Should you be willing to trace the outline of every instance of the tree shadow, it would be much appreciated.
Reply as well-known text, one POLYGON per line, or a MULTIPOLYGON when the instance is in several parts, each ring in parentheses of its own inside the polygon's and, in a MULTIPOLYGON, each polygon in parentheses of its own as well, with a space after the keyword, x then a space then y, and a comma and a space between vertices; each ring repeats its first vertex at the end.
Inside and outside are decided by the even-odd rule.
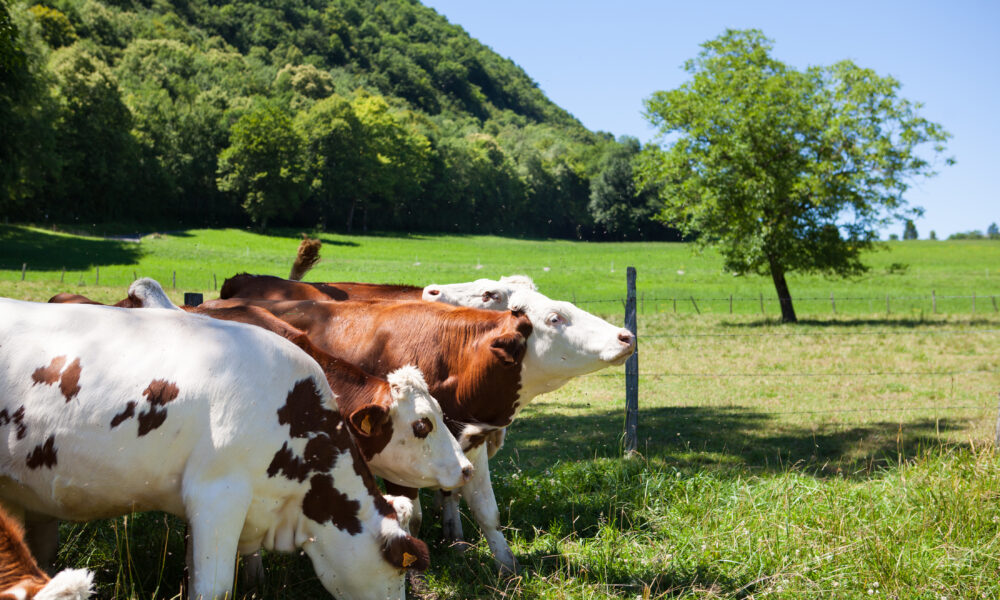
MULTIPOLYGON (((842 476, 862 479, 873 476, 882 468, 915 458, 922 450, 953 443, 941 440, 943 434, 964 429, 964 423, 951 419, 914 418, 909 420, 875 421, 863 425, 841 426, 824 424, 819 416, 815 425, 800 425, 778 422, 774 415, 748 407, 662 407, 639 409, 638 451, 648 459, 657 459, 681 469, 699 469, 709 466, 745 469, 761 472, 783 472, 791 467, 817 477, 842 476)), ((509 431, 504 452, 513 458, 506 461, 499 455, 498 469, 508 468, 510 462, 522 469, 541 469, 560 461, 571 461, 620 456, 623 413, 608 411, 574 416, 538 414, 519 420, 509 431)))
POLYGON ((17 226, 0 226, 0 268, 14 270, 20 269, 24 263, 30 270, 57 270, 64 267, 69 270, 89 269, 95 266, 137 264, 143 255, 143 249, 139 243, 109 239, 86 239, 53 234, 17 226))
MULTIPOLYGON (((883 318, 800 319, 796 324, 784 324, 775 318, 765 318, 757 320, 744 322, 720 320, 719 325, 725 327, 743 329, 773 328, 777 325, 783 326, 789 329, 804 326, 850 329, 876 327, 908 329, 923 328, 939 326, 954 327, 955 323, 930 319, 906 317, 896 318, 890 316, 883 318)), ((974 317, 968 320, 963 320, 960 324, 969 326, 988 325, 996 325, 996 319, 974 317)))
POLYGON ((335 232, 323 232, 319 233, 311 231, 305 231, 301 228, 270 228, 264 233, 270 237, 275 237, 299 240, 308 237, 320 240, 324 245, 344 247, 359 247, 360 243, 350 240, 343 240, 330 237, 333 235, 339 235, 335 232))

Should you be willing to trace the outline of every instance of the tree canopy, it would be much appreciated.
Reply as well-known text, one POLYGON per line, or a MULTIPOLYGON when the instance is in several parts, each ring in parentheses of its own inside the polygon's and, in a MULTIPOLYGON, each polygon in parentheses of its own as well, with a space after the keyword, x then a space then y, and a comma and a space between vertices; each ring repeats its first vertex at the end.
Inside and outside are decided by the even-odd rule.
POLYGON ((698 236, 699 244, 718 246, 732 273, 770 275, 777 290, 784 322, 797 320, 785 274, 796 271, 851 277, 866 271, 860 255, 878 245, 878 231, 892 221, 920 215, 921 208, 909 206, 903 196, 915 178, 933 176, 935 166, 926 155, 939 156, 950 134, 919 115, 920 105, 899 97, 899 82, 844 60, 828 67, 792 68, 772 57, 772 42, 757 30, 730 30, 703 45, 697 57, 684 63, 691 79, 676 90, 655 92, 645 103, 647 119, 658 128, 662 145, 647 145, 636 174, 643 187, 659 187, 660 219, 698 236))
POLYGON ((546 236, 623 237, 632 225, 621 227, 614 220, 632 214, 612 206, 590 209, 591 186, 619 145, 612 137, 587 131, 576 119, 547 99, 527 74, 416 0, 290 0, 280 3, 245 0, 197 0, 150 2, 143 0, 16 0, 0 4, 0 208, 8 218, 48 222, 117 220, 179 222, 188 225, 288 224, 342 228, 428 230, 546 236), (268 150, 256 145, 264 105, 270 108, 283 141, 268 150), (251 154, 277 152, 288 172, 271 172, 251 154), (236 148, 254 150, 242 158, 236 148))

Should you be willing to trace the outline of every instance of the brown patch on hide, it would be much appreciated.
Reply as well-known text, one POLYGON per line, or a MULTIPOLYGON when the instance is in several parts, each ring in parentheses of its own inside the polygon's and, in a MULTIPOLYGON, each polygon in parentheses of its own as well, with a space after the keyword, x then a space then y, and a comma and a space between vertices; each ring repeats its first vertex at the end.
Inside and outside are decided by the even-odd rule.
POLYGON ((80 392, 79 380, 81 372, 80 358, 76 358, 63 372, 60 381, 60 390, 68 403, 80 392))
POLYGON ((52 359, 51 363, 47 366, 37 368, 32 374, 33 385, 38 384, 52 385, 59 381, 59 377, 66 360, 66 356, 60 356, 52 359))
POLYGON ((357 516, 360 509, 360 502, 349 498, 334 487, 332 477, 327 473, 313 475, 310 481, 310 488, 304 497, 302 504, 303 514, 317 523, 330 523, 354 536, 362 532, 362 524, 357 516))
POLYGON ((286 398, 286 404, 277 411, 279 423, 290 427, 289 435, 296 438, 305 438, 314 433, 326 433, 335 441, 347 442, 343 445, 337 444, 338 449, 344 450, 350 443, 346 440, 337 440, 338 436, 333 434, 341 420, 340 414, 324 406, 321 394, 315 382, 309 377, 296 383, 286 398))
POLYGON ((139 424, 138 429, 138 436, 143 436, 162 425, 167 417, 167 409, 160 408, 176 398, 179 394, 179 390, 176 385, 165 380, 156 379, 152 381, 143 393, 149 405, 148 409, 140 413, 137 418, 139 424))
POLYGON ((111 429, 116 427, 126 420, 133 417, 135 414, 136 401, 129 401, 124 410, 113 417, 110 424, 111 429))
POLYGON ((57 450, 54 446, 54 435, 50 435, 44 444, 37 445, 34 449, 27 457, 26 463, 28 468, 32 469, 36 469, 43 466, 51 468, 57 464, 57 450))
POLYGON ((26 436, 27 431, 26 426, 23 422, 25 414, 25 409, 22 404, 13 414, 8 414, 7 409, 0 410, 0 426, 6 425, 12 422, 16 425, 17 439, 20 440, 26 436))
POLYGON ((304 461, 298 458, 285 441, 283 446, 275 455, 267 470, 268 476, 272 478, 279 474, 290 480, 295 480, 302 483, 310 473, 304 461))
POLYGON ((382 549, 383 557, 394 566, 401 569, 412 569, 418 571, 425 571, 429 565, 429 552, 425 543, 408 535, 403 535, 386 540, 382 549))
POLYGON ((54 357, 48 366, 38 368, 32 374, 33 385, 41 384, 52 385, 59 383, 60 391, 68 402, 80 392, 79 382, 81 367, 79 358, 74 359, 63 371, 67 356, 54 357))

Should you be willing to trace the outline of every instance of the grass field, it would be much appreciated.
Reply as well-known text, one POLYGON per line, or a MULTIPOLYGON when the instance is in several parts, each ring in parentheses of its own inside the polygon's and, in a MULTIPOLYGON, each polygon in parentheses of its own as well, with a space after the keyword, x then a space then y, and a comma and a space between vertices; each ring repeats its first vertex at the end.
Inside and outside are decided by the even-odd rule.
MULTIPOLYGON (((314 280, 420 284, 444 283, 517 273, 529 274, 548 295, 576 301, 593 311, 621 311, 626 266, 635 266, 645 312, 674 312, 696 313, 691 297, 696 299, 697 311, 728 315, 730 294, 735 314, 761 314, 761 296, 768 315, 780 314, 770 277, 735 277, 722 271, 722 262, 715 252, 695 253, 690 245, 665 243, 591 243, 519 240, 482 236, 346 236, 322 233, 324 261, 310 274, 314 280)), ((0 226, 0 295, 46 299, 54 293, 79 288, 98 299, 120 299, 120 291, 137 276, 153 277, 169 288, 185 291, 209 293, 227 277, 245 271, 286 276, 300 237, 297 231, 269 237, 238 230, 197 230, 144 236, 140 242, 71 236, 33 228, 0 226), (20 281, 25 263, 27 267, 23 286, 20 281)), ((791 274, 788 281, 798 313, 832 315, 831 292, 838 314, 885 313, 885 295, 891 295, 890 314, 932 314, 931 294, 936 294, 939 313, 972 312, 972 294, 978 295, 977 312, 994 311, 1000 295, 1000 244, 993 241, 898 241, 869 256, 870 273, 855 282, 791 274)))
MULTIPOLYGON (((621 459, 624 371, 620 368, 580 378, 526 407, 491 467, 506 534, 523 569, 516 577, 499 579, 471 520, 464 527, 472 546, 465 554, 442 546, 431 499, 425 495, 425 525, 420 536, 432 545, 432 567, 410 597, 443 598, 1000 598, 1000 457, 992 444, 1000 390, 1000 319, 987 298, 1000 292, 1000 244, 987 242, 901 242, 872 257, 873 274, 858 282, 793 278, 792 292, 828 299, 798 306, 802 324, 778 325, 776 306, 763 317, 756 306, 729 316, 727 300, 709 315, 663 307, 640 316, 640 455, 621 459), (918 305, 886 315, 883 307, 847 302, 832 315, 829 291, 847 297, 979 295, 976 315, 968 299, 939 300, 939 314, 918 305)), ((551 297, 611 299, 620 295, 626 263, 636 265, 646 298, 766 294, 769 281, 720 274, 717 257, 692 255, 686 246, 663 244, 581 244, 470 237, 352 238, 323 236, 326 252, 315 279, 440 282, 526 271, 551 297)), ((298 237, 266 238, 241 232, 196 231, 113 246, 102 240, 60 239, 36 230, 0 229, 0 295, 44 299, 58 291, 77 291, 105 300, 121 298, 134 270, 167 281, 173 267, 178 271, 178 292, 211 290, 184 286, 182 272, 204 279, 243 270, 285 274, 298 237), (101 265, 102 286, 58 285, 64 257, 74 278, 101 265), (23 283, 18 262, 34 264, 23 283)), ((61 562, 95 568, 104 598, 174 597, 184 568, 180 523, 157 513, 82 525, 65 525, 61 562)), ((269 580, 263 598, 324 598, 304 556, 268 555, 269 580)), ((622 322, 618 301, 587 306, 612 321, 622 322)))

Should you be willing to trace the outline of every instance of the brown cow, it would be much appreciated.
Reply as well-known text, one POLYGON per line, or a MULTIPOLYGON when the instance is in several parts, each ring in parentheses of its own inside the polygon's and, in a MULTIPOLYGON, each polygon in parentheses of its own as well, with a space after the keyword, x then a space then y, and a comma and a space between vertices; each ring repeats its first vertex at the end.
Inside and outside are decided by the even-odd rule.
POLYGON ((395 285, 347 282, 313 283, 289 280, 267 275, 254 275, 242 273, 225 280, 220 290, 220 298, 250 298, 268 300, 317 300, 321 301, 372 300, 420 300, 424 288, 406 285, 395 285))
POLYGON ((3 510, 0 510, 0 600, 58 599, 69 600, 82 600, 91 596, 92 574, 85 570, 65 570, 51 578, 40 568, 25 543, 23 529, 17 521, 3 510))

